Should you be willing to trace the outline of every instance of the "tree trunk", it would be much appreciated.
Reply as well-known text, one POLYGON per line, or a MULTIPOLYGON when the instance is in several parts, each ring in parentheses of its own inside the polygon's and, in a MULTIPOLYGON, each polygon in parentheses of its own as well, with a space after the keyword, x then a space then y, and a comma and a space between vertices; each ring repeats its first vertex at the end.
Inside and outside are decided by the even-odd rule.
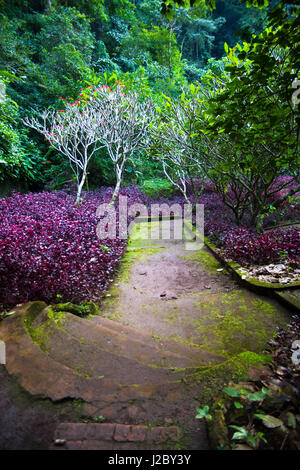
POLYGON ((80 203, 81 199, 81 195, 83 187, 85 182, 86 176, 86 169, 84 169, 82 177, 80 183, 78 185, 77 189, 77 193, 76 197, 75 206, 78 206, 80 203))
POLYGON ((259 217, 258 215, 256 223, 256 230, 258 234, 261 234, 263 230, 263 217, 259 217))
POLYGON ((112 198, 109 204, 112 205, 114 205, 116 199, 117 199, 120 189, 122 178, 125 161, 125 157, 122 158, 122 162, 119 167, 119 164, 116 164, 115 169, 117 181, 112 198))
POLYGON ((121 184, 121 177, 119 177, 117 181, 117 184, 116 184, 112 198, 109 204, 112 205, 114 204, 116 199, 117 199, 119 192, 121 184))

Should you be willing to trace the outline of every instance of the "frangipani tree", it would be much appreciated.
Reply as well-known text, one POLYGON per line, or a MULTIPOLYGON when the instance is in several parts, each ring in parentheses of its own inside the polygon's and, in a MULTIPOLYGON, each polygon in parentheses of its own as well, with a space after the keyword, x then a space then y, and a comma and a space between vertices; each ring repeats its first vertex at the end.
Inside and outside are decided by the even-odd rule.
POLYGON ((153 105, 150 99, 146 101, 141 102, 137 93, 133 92, 124 93, 122 85, 118 85, 113 89, 105 85, 99 88, 95 87, 90 88, 88 100, 96 110, 99 124, 98 129, 98 136, 99 140, 106 148, 109 156, 113 163, 116 176, 116 184, 111 202, 112 204, 118 196, 126 163, 135 154, 142 150, 146 149, 150 143, 150 138, 149 129, 153 114, 153 105))
POLYGON ((113 163, 116 175, 116 184, 111 202, 113 203, 118 195, 126 162, 136 153, 146 148, 149 143, 149 135, 148 130, 151 120, 153 106, 150 100, 140 103, 137 93, 124 93, 122 85, 118 85, 113 89, 105 85, 98 88, 91 86, 81 93, 80 98, 73 103, 66 102, 65 108, 57 111, 50 109, 43 112, 40 119, 34 118, 30 119, 26 118, 24 123, 44 135, 51 145, 68 158, 72 169, 76 177, 77 187, 76 205, 80 202, 82 189, 87 176, 88 166, 91 159, 99 149, 105 147, 113 163))
POLYGON ((102 114, 99 113, 93 102, 88 102, 82 103, 78 100, 73 103, 66 103, 65 108, 57 111, 52 109, 45 110, 42 114, 40 118, 25 118, 24 124, 42 133, 49 142, 51 146, 68 158, 71 167, 76 178, 77 186, 77 192, 75 204, 78 205, 81 199, 82 190, 87 176, 88 164, 95 153, 104 145, 99 138, 99 127, 102 121, 102 114))
POLYGON ((163 168, 164 173, 167 178, 171 183, 171 184, 179 189, 183 195, 188 204, 190 202, 187 195, 187 182, 189 174, 188 167, 184 154, 183 150, 177 150, 173 149, 173 152, 163 152, 161 155, 161 161, 163 168))
POLYGON ((181 98, 176 101, 166 97, 165 108, 157 108, 158 114, 158 118, 152 127, 152 131, 156 144, 153 153, 161 162, 166 176, 174 186, 180 190, 188 203, 189 201, 187 195, 187 184, 191 188, 196 202, 204 186, 203 159, 203 155, 201 149, 201 139, 205 139, 199 132, 198 120, 201 107, 201 102, 199 96, 199 90, 192 84, 188 96, 183 92, 181 98))

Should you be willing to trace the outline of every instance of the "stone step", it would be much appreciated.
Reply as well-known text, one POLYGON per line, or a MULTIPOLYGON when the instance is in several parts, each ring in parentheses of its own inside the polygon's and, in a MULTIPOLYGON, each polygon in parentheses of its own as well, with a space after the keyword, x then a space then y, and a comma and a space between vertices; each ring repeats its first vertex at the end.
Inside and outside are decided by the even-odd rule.
MULTIPOLYGON (((139 376, 137 383, 129 384, 119 384, 112 368, 111 379, 94 377, 90 378, 80 375, 70 368, 56 361, 44 352, 33 342, 26 329, 31 328, 27 318, 36 319, 46 305, 42 302, 33 302, 14 309, 16 313, 1 322, 0 339, 6 343, 6 368, 8 373, 17 380, 21 387, 34 397, 48 398, 54 402, 68 399, 79 400, 81 417, 91 419, 104 415, 106 422, 130 423, 136 425, 143 423, 157 423, 164 422, 172 416, 173 422, 184 422, 187 427, 194 419, 194 413, 198 403, 197 398, 199 391, 198 385, 189 385, 188 380, 178 381, 178 377, 175 373, 176 381, 171 381, 172 375, 167 375, 163 382, 163 375, 152 376, 153 382, 142 383, 139 376)), ((170 371, 159 370, 165 374, 170 371)), ((66 350, 69 345, 65 344, 66 350)), ((132 371, 128 370, 129 376, 132 371)))
POLYGON ((115 382, 121 385, 125 385, 151 383, 162 383, 176 381, 182 377, 182 373, 164 369, 155 364, 153 366, 145 365, 134 358, 139 356, 132 354, 133 359, 119 355, 117 350, 113 348, 109 352, 105 350, 98 344, 92 344, 86 341, 86 336, 94 328, 93 325, 86 324, 81 332, 85 336, 81 337, 73 336, 69 331, 68 327, 74 322, 75 328, 77 324, 74 316, 70 314, 64 314, 60 324, 48 317, 48 309, 46 307, 31 325, 29 331, 34 341, 38 341, 38 346, 51 358, 55 361, 70 368, 77 374, 87 378, 107 379, 115 382), (66 315, 68 318, 68 322, 66 326, 65 319, 66 315))
POLYGON ((159 450, 174 449, 180 438, 180 429, 176 426, 157 426, 151 427, 144 425, 130 425, 114 423, 60 423, 55 431, 54 442, 49 449, 70 450, 159 450))
MULTIPOLYGON (((124 379, 125 384, 120 384, 116 375, 116 370, 111 362, 110 378, 100 378, 96 376, 89 378, 76 372, 70 367, 56 360, 44 352, 33 342, 26 329, 24 323, 28 325, 28 316, 35 318, 46 308, 44 302, 31 302, 15 309, 15 314, 7 318, 1 323, 0 340, 4 341, 6 346, 6 368, 9 373, 18 379, 20 385, 32 395, 47 397, 54 401, 62 400, 66 398, 81 399, 90 403, 96 402, 101 408, 117 401, 124 404, 129 400, 147 400, 156 395, 172 397, 167 393, 176 394, 177 387, 183 385, 178 383, 178 376, 173 378, 172 372, 152 369, 142 365, 143 369, 139 369, 140 375, 135 371, 126 368, 131 366, 135 369, 138 363, 131 361, 122 364, 124 368, 122 378, 127 374, 135 377, 137 381, 130 384, 130 380, 124 379), (148 376, 143 375, 147 369, 148 376)), ((64 349, 68 351, 70 344, 64 342, 64 349)))
MULTIPOLYGON (((0 339, 6 344, 6 368, 8 373, 17 380, 21 387, 34 397, 47 398, 54 402, 77 399, 76 406, 80 406, 80 417, 89 421, 97 420, 104 415, 105 423, 116 423, 126 426, 142 426, 146 423, 156 427, 171 421, 187 429, 199 427, 194 418, 200 392, 198 383, 190 382, 188 378, 180 380, 181 372, 173 372, 163 369, 152 369, 148 366, 146 376, 146 367, 135 361, 119 358, 124 370, 122 377, 130 376, 138 379, 135 384, 125 378, 123 384, 119 383, 115 373, 115 364, 111 365, 110 378, 88 377, 55 360, 32 341, 28 331, 32 333, 33 326, 43 326, 41 313, 47 305, 43 302, 32 302, 15 308, 15 314, 1 322, 0 339)), ((125 427, 114 431, 112 449, 155 449, 158 444, 145 437, 143 441, 132 441, 132 431, 125 427), (127 436, 125 441, 121 441, 121 430, 127 436)), ((88 440, 78 439, 68 444, 69 448, 106 449, 106 441, 97 438, 88 440)), ((202 429, 198 442, 205 442, 206 430, 202 429)), ((68 350, 72 343, 61 343, 60 350, 68 350)), ((139 432, 143 435, 143 428, 137 428, 139 432)), ((71 337, 67 332, 64 338, 71 337)), ((77 341, 76 348, 81 344, 77 341)), ((98 351, 99 357, 103 351, 98 351)))
POLYGON ((119 355, 130 358, 134 358, 140 362, 150 365, 152 364, 164 368, 184 368, 206 366, 222 363, 226 360, 224 357, 204 350, 200 348, 193 347, 170 340, 161 338, 156 339, 149 333, 108 319, 100 316, 94 317, 90 320, 83 319, 67 313, 65 320, 65 326, 68 332, 73 335, 84 339, 90 344, 100 347, 107 351, 114 352, 119 355), (93 324, 93 328, 89 327, 93 324))

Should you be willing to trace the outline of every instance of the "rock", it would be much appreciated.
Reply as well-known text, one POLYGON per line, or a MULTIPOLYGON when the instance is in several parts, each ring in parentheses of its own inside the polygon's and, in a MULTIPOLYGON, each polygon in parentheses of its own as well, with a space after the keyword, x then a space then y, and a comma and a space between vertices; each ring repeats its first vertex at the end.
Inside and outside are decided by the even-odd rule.
POLYGON ((285 376, 289 374, 289 372, 287 368, 282 366, 278 366, 275 371, 276 375, 283 376, 285 376))
POLYGON ((85 317, 89 315, 94 315, 99 313, 99 308, 96 304, 91 301, 87 302, 84 302, 80 304, 74 304, 70 302, 62 303, 57 304, 53 307, 56 312, 67 312, 75 315, 81 317, 85 317))
POLYGON ((292 279, 285 277, 287 278, 281 278, 279 281, 279 283, 284 285, 289 283, 291 280, 292 279))
POLYGON ((298 279, 299 277, 296 269, 292 270, 285 264, 281 263, 279 264, 272 264, 261 266, 253 266, 248 269, 248 271, 241 269, 239 270, 240 274, 248 274, 252 278, 256 278, 262 282, 271 283, 279 283, 285 285, 298 279))
POLYGON ((173 419, 169 418, 165 418, 164 420, 165 424, 170 425, 174 424, 174 423, 173 419))
POLYGON ((54 441, 54 445, 57 446, 61 446, 65 445, 66 441, 65 439, 57 439, 54 441))
POLYGON ((96 416, 98 412, 98 408, 97 407, 87 403, 85 403, 82 408, 82 411, 83 415, 91 417, 96 416))
POLYGON ((271 378, 266 378, 261 380, 262 385, 263 385, 270 390, 274 392, 278 392, 280 389, 282 385, 282 381, 281 380, 270 377, 271 378))
POLYGON ((141 413, 139 408, 137 406, 133 405, 131 406, 129 406, 127 410, 129 419, 133 420, 137 420, 136 419, 140 413, 141 413))
POLYGON ((265 267, 266 271, 271 274, 276 274, 285 273, 286 271, 286 266, 282 264, 278 264, 280 265, 270 265, 265 267))
POLYGON ((261 379, 267 379, 272 376, 272 370, 268 367, 262 365, 258 367, 254 367, 249 370, 248 375, 250 380, 256 382, 260 380, 261 379))
POLYGON ((212 412, 213 414, 211 420, 207 422, 208 432, 209 437, 210 445, 212 449, 219 449, 230 450, 230 445, 228 435, 228 431, 227 427, 225 423, 225 419, 223 411, 221 409, 217 409, 212 412))
POLYGON ((233 450, 244 450, 248 451, 251 450, 255 450, 246 444, 237 444, 234 448, 233 450))
POLYGON ((175 295, 173 293, 164 291, 160 294, 160 298, 163 300, 176 300, 178 297, 175 295))

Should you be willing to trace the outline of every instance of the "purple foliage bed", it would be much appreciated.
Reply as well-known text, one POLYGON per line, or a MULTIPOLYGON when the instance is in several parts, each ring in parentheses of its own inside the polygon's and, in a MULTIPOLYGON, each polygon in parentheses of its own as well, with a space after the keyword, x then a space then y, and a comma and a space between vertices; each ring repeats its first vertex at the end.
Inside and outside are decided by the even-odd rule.
MULTIPOLYGON (((62 301, 79 302, 99 298, 104 294, 113 280, 114 274, 126 246, 126 240, 99 240, 96 235, 96 227, 99 219, 96 215, 97 207, 102 203, 109 203, 113 188, 103 188, 86 194, 84 202, 80 207, 74 207, 74 198, 64 191, 20 194, 15 193, 10 197, 0 199, 0 305, 6 308, 22 302, 39 299, 49 302, 62 301)), ((296 266, 300 258, 300 233, 296 228, 283 231, 275 230, 259 235, 247 228, 247 220, 243 227, 237 227, 230 211, 223 203, 220 195, 207 188, 198 201, 205 205, 205 232, 222 251, 224 256, 234 260, 245 266, 252 264, 265 264, 284 260, 292 266, 296 266)), ((122 189, 122 194, 128 196, 128 204, 141 203, 149 205, 152 201, 143 194, 136 186, 122 189)), ((171 201, 164 199, 154 202, 184 203, 183 198, 177 197, 171 201)))
MULTIPOLYGON (((40 299, 49 302, 56 301, 58 293, 60 300, 79 302, 87 299, 91 300, 105 292, 112 281, 116 267, 123 256, 126 240, 99 240, 96 235, 96 227, 99 219, 96 215, 97 207, 102 203, 108 203, 112 195, 112 188, 104 188, 88 194, 83 204, 74 208, 74 198, 63 191, 20 194, 16 193, 11 196, 0 200, 0 305, 9 306, 30 300, 40 299)), ((129 198, 129 203, 143 202, 143 194, 135 187, 121 191, 129 198)))

